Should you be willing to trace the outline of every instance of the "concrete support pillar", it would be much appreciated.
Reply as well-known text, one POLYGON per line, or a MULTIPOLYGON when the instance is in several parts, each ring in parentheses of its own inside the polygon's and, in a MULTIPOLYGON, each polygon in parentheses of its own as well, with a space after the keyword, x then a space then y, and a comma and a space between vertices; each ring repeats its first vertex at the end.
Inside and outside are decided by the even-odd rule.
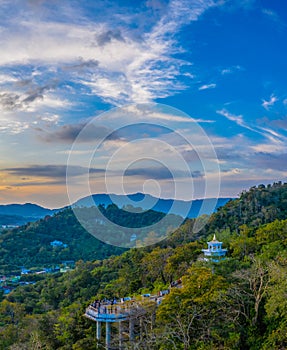
POLYGON ((129 335, 130 341, 133 341, 134 339, 134 320, 131 318, 130 317, 129 324, 129 335))
POLYGON ((101 322, 99 321, 97 321, 97 327, 96 336, 97 340, 100 340, 101 338, 101 322))
POLYGON ((119 349, 123 349, 123 335, 122 322, 119 322, 119 349))
POLYGON ((110 322, 106 322, 106 349, 108 350, 110 349, 111 337, 111 324, 110 322))

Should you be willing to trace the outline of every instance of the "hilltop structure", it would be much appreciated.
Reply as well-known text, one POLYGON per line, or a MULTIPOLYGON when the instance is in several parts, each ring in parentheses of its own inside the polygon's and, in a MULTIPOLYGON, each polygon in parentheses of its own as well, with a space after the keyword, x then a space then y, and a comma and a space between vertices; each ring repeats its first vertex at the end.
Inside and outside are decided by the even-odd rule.
POLYGON ((207 242, 208 245, 208 249, 202 249, 203 252, 205 257, 204 258, 205 261, 219 262, 220 260, 224 259, 227 252, 227 249, 223 249, 222 246, 223 242, 218 241, 215 234, 214 235, 212 241, 207 242))

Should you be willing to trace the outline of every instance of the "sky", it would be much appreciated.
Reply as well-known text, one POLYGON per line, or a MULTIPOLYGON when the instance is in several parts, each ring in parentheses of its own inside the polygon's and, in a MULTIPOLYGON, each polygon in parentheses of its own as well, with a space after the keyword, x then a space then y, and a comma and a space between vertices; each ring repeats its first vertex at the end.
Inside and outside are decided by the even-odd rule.
POLYGON ((68 204, 67 184, 73 200, 94 192, 130 193, 143 191, 166 198, 190 199, 215 196, 235 197, 242 191, 254 185, 285 181, 287 173, 287 44, 287 2, 279 0, 146 0, 142 1, 70 0, 0 0, 0 204, 33 202, 51 208, 57 208, 68 204), (89 189, 85 187, 89 175, 89 189))

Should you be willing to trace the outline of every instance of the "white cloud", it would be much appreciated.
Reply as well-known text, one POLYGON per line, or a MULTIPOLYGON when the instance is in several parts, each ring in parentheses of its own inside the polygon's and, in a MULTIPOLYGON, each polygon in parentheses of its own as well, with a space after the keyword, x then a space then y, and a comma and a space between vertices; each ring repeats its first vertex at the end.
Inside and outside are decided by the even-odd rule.
POLYGON ((278 100, 278 98, 273 94, 272 94, 269 99, 270 100, 264 100, 263 98, 262 102, 263 100, 262 107, 265 108, 266 110, 270 110, 268 109, 273 106, 278 100))
POLYGON ((241 170, 237 168, 232 168, 234 169, 231 169, 227 171, 221 173, 221 176, 224 177, 235 175, 241 174, 242 172, 241 170))
POLYGON ((201 90, 212 89, 216 87, 216 84, 214 83, 210 83, 212 84, 206 84, 199 87, 198 90, 201 90))
POLYGON ((221 74, 224 75, 235 73, 237 71, 241 71, 245 69, 243 67, 239 65, 234 65, 236 66, 230 66, 232 67, 225 68, 221 70, 221 74))
POLYGON ((74 105, 73 104, 72 102, 65 99, 62 99, 55 95, 50 94, 43 96, 43 98, 35 100, 25 108, 23 110, 27 111, 28 112, 32 112, 44 110, 45 108, 52 109, 65 109, 69 108, 74 105))
POLYGON ((26 130, 29 129, 30 125, 31 124, 27 121, 11 120, 8 116, 8 118, 3 117, 5 116, 1 116, 0 121, 0 133, 8 133, 13 135, 21 133, 26 130))
MULTIPOLYGON (((176 78, 184 72, 182 67, 190 63, 174 58, 174 53, 180 53, 182 49, 178 48, 176 44, 175 35, 184 25, 196 20, 211 7, 216 6, 216 2, 211 0, 204 1, 200 0, 172 0, 169 4, 166 13, 150 28, 142 33, 140 39, 135 35, 133 28, 126 23, 124 28, 122 21, 121 31, 116 32, 112 30, 117 27, 117 21, 124 16, 114 13, 115 20, 112 24, 103 18, 95 22, 81 16, 77 22, 70 22, 62 20, 61 16, 67 17, 64 6, 59 7, 59 11, 54 20, 28 16, 29 12, 15 13, 11 17, 3 19, 4 24, 2 28, 3 34, 0 39, 1 50, 0 65, 8 65, 18 67, 33 65, 38 77, 43 79, 47 73, 56 75, 65 67, 71 69, 64 72, 66 78, 75 83, 80 83, 86 86, 94 94, 108 102, 117 105, 132 102, 144 102, 159 98, 163 98, 185 88, 182 84, 176 82, 176 78), (91 61, 98 62, 87 71, 80 69, 79 58, 84 62, 91 61), (43 66, 47 68, 47 72, 37 70, 37 66, 43 66), (97 41, 101 37, 101 42, 97 41)), ((66 12, 72 11, 69 5, 66 12)))
POLYGON ((66 99, 62 99, 55 94, 49 93, 39 93, 37 92, 30 95, 26 93, 22 94, 15 89, 14 92, 2 90, 0 93, 0 111, 3 113, 15 111, 32 112, 36 111, 40 111, 45 108, 54 109, 52 108, 61 109, 70 107, 74 104, 66 99))
POLYGON ((58 123, 60 119, 60 116, 56 114, 47 114, 47 113, 43 116, 39 117, 39 120, 42 121, 55 124, 59 124, 58 123))
POLYGON ((3 84, 14 82, 18 81, 17 80, 17 79, 11 75, 5 74, 0 74, 0 82, 1 86, 3 84))
POLYGON ((275 153, 284 152, 286 149, 286 145, 282 144, 284 143, 278 144, 267 143, 265 144, 257 144, 253 146, 250 146, 250 148, 257 152, 271 153, 275 153))

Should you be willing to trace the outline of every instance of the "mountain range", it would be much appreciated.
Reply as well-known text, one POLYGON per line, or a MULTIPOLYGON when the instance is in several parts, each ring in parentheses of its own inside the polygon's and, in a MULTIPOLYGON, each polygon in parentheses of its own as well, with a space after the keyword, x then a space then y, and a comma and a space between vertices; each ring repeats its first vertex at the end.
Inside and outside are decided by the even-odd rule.
POLYGON ((17 226, 22 225, 28 222, 32 222, 44 217, 47 215, 52 215, 58 210, 53 210, 42 207, 36 204, 28 203, 24 204, 16 204, 0 205, 0 225, 13 225, 17 226))
POLYGON ((24 217, 36 217, 40 218, 49 215, 53 214, 56 210, 52 210, 50 209, 44 208, 36 204, 28 203, 24 204, 16 204, 0 205, 0 215, 18 215, 24 217))
MULTIPOLYGON (((127 207, 132 211, 140 208, 144 211, 150 209, 160 212, 180 215, 184 217, 193 218, 197 217, 199 213, 211 215, 218 208, 226 204, 231 198, 222 198, 197 199, 192 201, 188 201, 169 199, 156 198, 148 194, 138 193, 134 194, 125 195, 107 194, 96 194, 80 199, 73 204, 72 207, 90 207, 96 205, 102 205, 107 206, 114 203, 120 208, 127 207), (204 210, 201 209, 204 202, 204 210)), ((25 204, 16 204, 0 205, 0 225, 21 225, 26 223, 35 221, 48 215, 52 215, 60 210, 65 208, 53 209, 48 209, 32 203, 27 203, 25 204)))
POLYGON ((131 208, 139 208, 143 210, 147 210, 150 209, 155 211, 183 216, 183 217, 194 218, 199 215, 205 214, 209 215, 227 203, 232 198, 215 198, 199 199, 187 201, 181 200, 157 198, 148 194, 138 193, 125 195, 109 194, 96 194, 82 198, 73 204, 72 206, 85 207, 90 207, 94 205, 102 205, 106 206, 114 203, 120 208, 128 207, 131 208))

